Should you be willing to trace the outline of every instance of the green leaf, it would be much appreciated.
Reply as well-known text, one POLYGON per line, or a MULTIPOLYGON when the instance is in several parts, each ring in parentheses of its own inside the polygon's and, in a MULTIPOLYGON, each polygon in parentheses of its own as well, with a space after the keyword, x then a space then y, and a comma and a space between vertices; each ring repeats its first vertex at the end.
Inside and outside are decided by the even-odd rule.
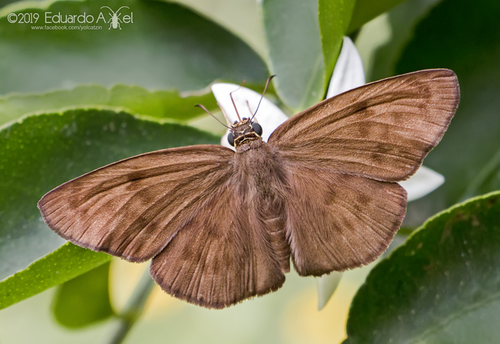
POLYGON ((264 27, 268 45, 270 70, 278 77, 273 80, 277 93, 285 105, 297 112, 317 103, 323 99, 341 48, 342 40, 350 20, 354 6, 355 0, 341 1, 317 0, 265 0, 261 3, 264 20, 264 27))
POLYGON ((261 19, 260 11, 260 6, 256 0, 205 0, 201 1, 197 0, 177 0, 176 2, 183 4, 191 8, 196 12, 213 20, 239 37, 257 52, 261 56, 265 58, 267 54, 267 49, 261 19))
POLYGON ((484 184, 480 180, 495 180, 500 169, 497 156, 500 152, 500 123, 498 116, 500 105, 500 63, 500 30, 498 30, 498 18, 500 18, 500 2, 493 0, 480 0, 472 6, 465 0, 443 0, 416 27, 413 37, 404 50, 396 67, 397 74, 426 68, 445 67, 452 69, 457 73, 461 90, 461 101, 457 112, 441 142, 426 158, 425 165, 444 175, 447 180, 444 185, 426 198, 409 205, 408 211, 414 215, 416 222, 464 198, 476 195, 480 192, 494 191, 498 184, 484 184))
POLYGON ((0 282, 0 310, 28 298, 50 288, 70 280, 95 268, 109 261, 112 257, 104 253, 99 253, 76 246, 70 243, 66 243, 56 250, 36 261, 23 270, 0 282))
POLYGON ((0 0, 0 7, 3 7, 13 3, 17 1, 18 0, 0 0))
POLYGON ((171 119, 179 121, 187 121, 207 113, 194 105, 199 103, 211 110, 217 107, 214 96, 209 92, 202 95, 182 96, 176 91, 149 91, 138 86, 116 85, 109 89, 99 85, 82 85, 70 90, 59 90, 41 94, 16 94, 0 97, 0 125, 34 112, 43 113, 58 111, 67 108, 100 106, 116 110, 123 110, 130 113, 161 119, 171 119))
POLYGON ((349 34, 360 28, 364 24, 368 22, 374 18, 388 11, 392 8, 407 0, 380 0, 376 1, 368 0, 356 0, 356 3, 353 12, 351 21, 347 31, 349 34))
POLYGON ((121 159, 157 149, 204 143, 218 144, 220 138, 186 126, 167 123, 163 124, 139 119, 124 112, 117 113, 109 110, 78 109, 54 114, 45 114, 27 117, 0 130, 0 281, 16 272, 24 269, 32 262, 57 249, 64 241, 45 225, 36 206, 39 199, 53 188, 69 180, 94 169, 121 159))
POLYGON ((300 111, 322 100, 324 95, 325 72, 318 21, 318 5, 317 0, 263 0, 261 3, 264 22, 264 27, 269 53, 269 64, 271 72, 277 76, 274 80, 276 91, 283 103, 295 111, 300 111))
POLYGON ((238 38, 214 23, 177 4, 162 1, 110 0, 104 4, 101 0, 57 1, 50 3, 42 2, 37 9, 32 1, 24 8, 19 8, 15 13, 39 14, 37 23, 10 23, 6 18, 13 7, 0 11, 0 50, 2 54, 0 61, 0 94, 11 92, 43 92, 50 89, 71 88, 78 84, 93 83, 108 87, 117 83, 137 85, 149 89, 177 89, 181 91, 202 89, 216 79, 233 80, 237 82, 263 83, 267 76, 267 69, 257 54, 238 38), (121 30, 110 28, 111 23, 104 23, 99 15, 109 21, 111 11, 103 5, 117 11, 122 6, 129 6, 120 10, 122 17, 133 14, 133 23, 121 23, 121 30), (93 23, 53 24, 59 11, 63 17, 81 15, 93 16, 93 23), (80 26, 101 27, 97 30, 71 30, 72 26, 80 26), (44 29, 59 25, 68 29, 44 29), (51 21, 46 23, 46 13, 51 21), (34 28, 42 27, 43 31, 34 28))
POLYGON ((452 207, 429 220, 400 247, 373 269, 356 295, 351 306, 347 326, 348 337, 344 344, 364 343, 437 343, 483 343, 498 343, 500 339, 500 330, 498 326, 498 310, 500 306, 498 287, 500 280, 500 192, 495 192, 452 207))
POLYGON ((474 196, 479 193, 483 193, 487 192, 491 190, 500 190, 500 148, 492 158, 482 169, 469 184, 467 188, 462 196, 462 199, 466 199, 474 196))
POLYGON ((365 68, 367 81, 373 81, 396 75, 396 64, 408 42, 412 39, 416 26, 440 0, 408 0, 389 12, 381 15, 372 21, 362 27, 356 39, 356 45, 365 65, 365 68))
POLYGON ((109 295, 109 262, 66 282, 59 287, 53 300, 52 309, 56 320, 62 325, 69 328, 81 328, 104 320, 115 314, 112 308, 109 295))
POLYGON ((356 0, 338 0, 334 1, 330 0, 318 0, 319 20, 319 24, 321 35, 321 40, 324 62, 325 60, 325 68, 324 89, 326 90, 333 72, 334 67, 341 49, 343 37, 347 30, 354 8, 356 0))

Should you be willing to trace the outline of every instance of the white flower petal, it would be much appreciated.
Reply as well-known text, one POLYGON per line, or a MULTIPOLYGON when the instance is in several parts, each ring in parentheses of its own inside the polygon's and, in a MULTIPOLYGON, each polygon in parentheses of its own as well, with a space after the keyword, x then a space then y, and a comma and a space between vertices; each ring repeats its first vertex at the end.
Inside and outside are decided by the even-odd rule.
POLYGON ((318 298, 318 310, 322 310, 326 305, 337 288, 339 284, 343 274, 339 272, 334 271, 328 275, 325 275, 316 279, 317 284, 318 298))
POLYGON ((444 176, 422 165, 413 176, 409 179, 405 181, 398 183, 405 188, 408 194, 408 202, 418 199, 424 196, 433 191, 443 184, 445 180, 444 176))
POLYGON ((355 46, 349 37, 344 37, 342 48, 335 66, 328 90, 327 94, 327 98, 329 98, 365 84, 365 76, 361 58, 355 46))
MULTIPOLYGON (((259 102, 261 98, 261 94, 247 88, 235 84, 225 83, 216 83, 211 86, 214 95, 217 101, 227 115, 230 121, 233 123, 238 120, 237 114, 230 97, 230 92, 237 90, 232 95, 241 118, 245 117, 247 118, 252 116, 248 106, 254 113, 257 108, 259 102)), ((263 133, 262 137, 264 141, 267 141, 272 132, 281 124, 289 118, 273 103, 264 97, 262 101, 255 117, 263 129, 263 133)), ((228 130, 221 140, 221 144, 226 147, 233 148, 228 143, 227 138, 228 130)))

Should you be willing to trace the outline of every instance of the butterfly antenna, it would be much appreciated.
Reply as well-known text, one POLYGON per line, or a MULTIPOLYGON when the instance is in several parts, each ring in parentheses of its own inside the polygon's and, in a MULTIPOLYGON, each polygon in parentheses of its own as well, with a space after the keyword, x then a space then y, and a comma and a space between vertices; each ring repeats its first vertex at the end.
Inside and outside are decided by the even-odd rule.
POLYGON ((243 79, 242 85, 235 90, 231 92, 230 93, 230 97, 236 112, 238 118, 241 123, 242 120, 239 114, 233 98, 232 93, 236 92, 237 91, 242 87, 243 87, 245 82, 243 79))
MULTIPOLYGON (((196 104, 195 107, 198 107, 202 109, 214 118, 221 124, 225 127, 229 129, 230 129, 230 127, 224 124, 215 116, 202 105, 200 104, 196 104)), ((222 112, 223 112, 226 119, 227 121, 227 117, 223 110, 222 112)), ((221 109, 222 111, 222 108, 221 109)))
POLYGON ((266 83, 265 88, 262 94, 261 99, 260 99, 257 107, 254 114, 253 115, 251 119, 252 122, 255 116, 260 106, 260 105, 265 93, 266 93, 268 86, 270 82, 275 76, 276 75, 272 75, 267 79, 266 83))
POLYGON ((253 114, 253 111, 252 111, 248 100, 246 100, 246 103, 249 110, 250 114, 253 114))
POLYGON ((220 104, 221 103, 217 103, 217 104, 221 110, 221 111, 223 114, 225 118, 228 125, 231 126, 231 123, 228 117, 223 108, 220 104))

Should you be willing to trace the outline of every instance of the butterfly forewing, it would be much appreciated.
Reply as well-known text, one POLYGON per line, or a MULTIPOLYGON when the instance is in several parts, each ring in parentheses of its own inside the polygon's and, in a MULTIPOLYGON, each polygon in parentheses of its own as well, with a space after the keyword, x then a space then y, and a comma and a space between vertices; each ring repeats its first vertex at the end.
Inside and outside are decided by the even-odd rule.
POLYGON ((144 154, 109 165, 68 182, 51 191, 40 200, 39 207, 46 223, 61 236, 77 245, 112 254, 133 261, 144 261, 156 256, 188 219, 185 214, 192 212, 198 201, 227 179, 231 171, 230 160, 234 154, 230 149, 212 145, 203 145, 163 150, 144 154))
POLYGON ((331 171, 359 175, 383 181, 400 181, 406 179, 417 170, 426 154, 440 141, 458 105, 459 97, 458 81, 453 70, 439 69, 411 73, 371 83, 326 100, 304 111, 278 127, 268 141, 279 150, 284 159, 308 165, 325 168, 331 171))

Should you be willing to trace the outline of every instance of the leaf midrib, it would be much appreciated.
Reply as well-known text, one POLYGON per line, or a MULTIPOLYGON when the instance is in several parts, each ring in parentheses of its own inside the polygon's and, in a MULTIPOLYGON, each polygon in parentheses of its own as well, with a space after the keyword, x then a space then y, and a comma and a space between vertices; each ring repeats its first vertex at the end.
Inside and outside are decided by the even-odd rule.
POLYGON ((422 332, 421 334, 409 338, 409 342, 415 342, 417 343, 427 338, 431 335, 436 333, 439 330, 445 327, 450 324, 456 319, 460 318, 462 316, 473 312, 481 308, 486 304, 493 302, 490 302, 500 298, 500 291, 497 292, 492 294, 488 297, 478 302, 474 302, 465 307, 461 307, 459 311, 454 312, 447 317, 439 321, 435 322, 434 321, 435 325, 422 332))

